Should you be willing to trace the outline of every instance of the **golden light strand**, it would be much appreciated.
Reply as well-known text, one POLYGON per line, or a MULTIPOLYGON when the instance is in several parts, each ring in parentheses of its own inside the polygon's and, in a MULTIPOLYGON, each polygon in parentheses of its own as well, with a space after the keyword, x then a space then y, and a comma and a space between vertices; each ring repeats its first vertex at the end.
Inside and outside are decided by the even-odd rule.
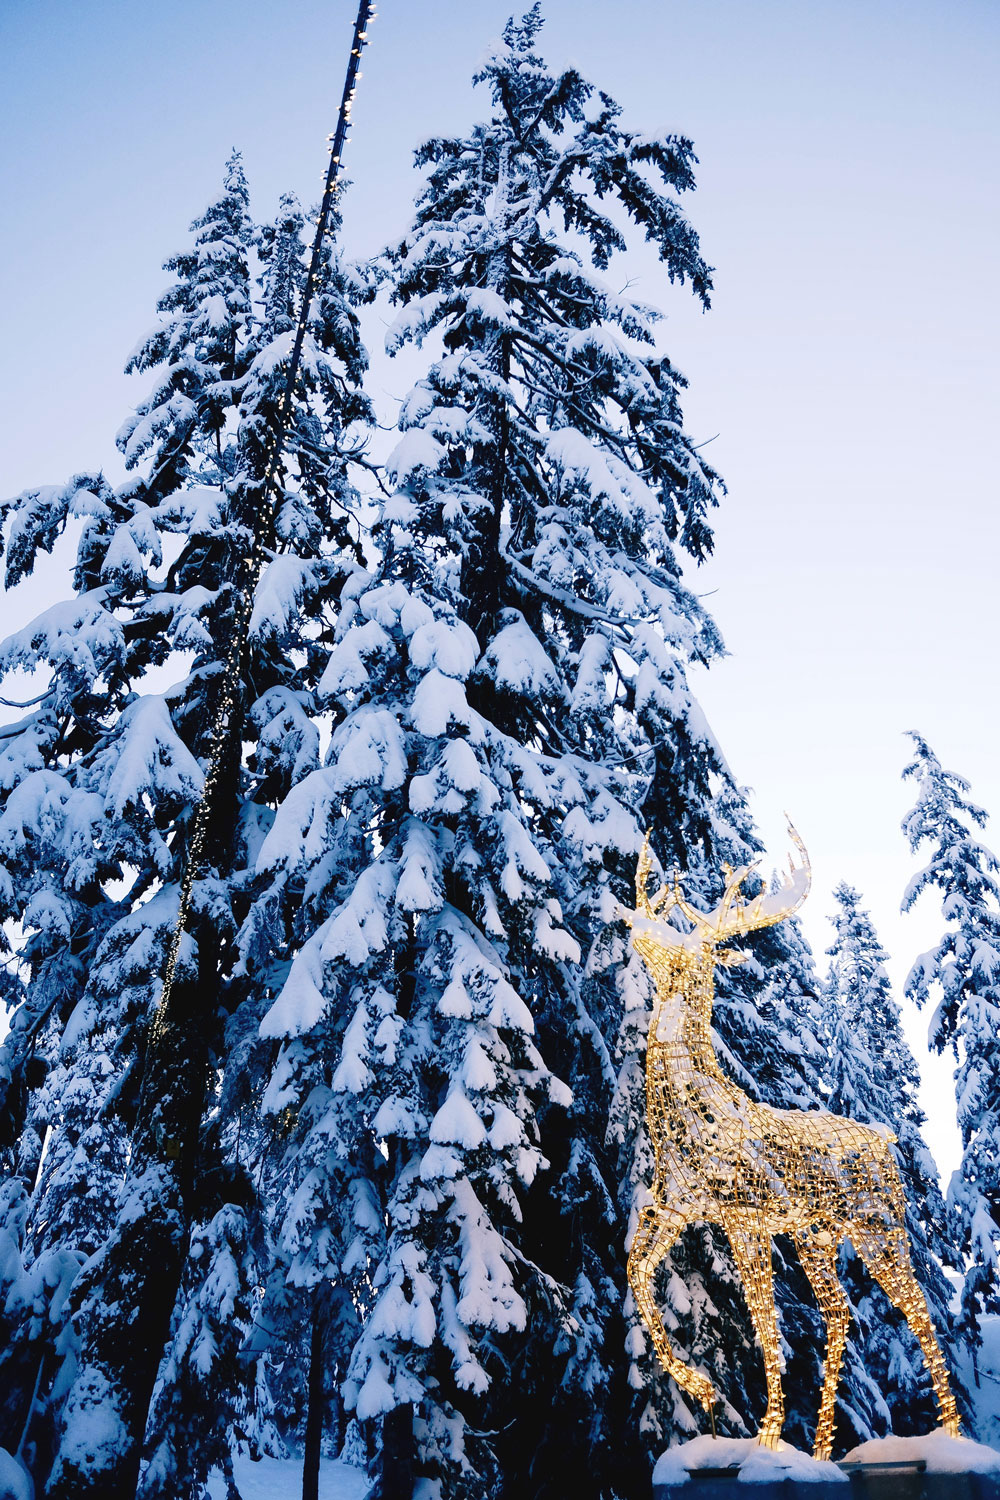
POLYGON ((771 1254, 771 1237, 781 1232, 792 1237, 827 1326, 827 1350, 814 1449, 817 1459, 830 1457, 836 1397, 850 1308, 836 1271, 838 1247, 846 1236, 915 1335, 928 1366, 945 1430, 957 1436, 959 1421, 946 1367, 922 1291, 914 1278, 904 1223, 905 1198, 891 1147, 893 1134, 821 1111, 781 1110, 755 1102, 722 1073, 710 1039, 715 965, 739 963, 741 956, 720 945, 791 916, 809 894, 810 872, 805 849, 790 829, 803 860, 780 891, 744 901, 740 889, 750 870, 728 871, 723 899, 713 913, 703 914, 684 900, 677 877, 650 899, 646 888, 651 867, 648 835, 636 868, 636 912, 624 914, 632 928, 632 944, 652 975, 655 993, 646 1054, 646 1112, 655 1158, 652 1206, 643 1209, 628 1259, 628 1281, 661 1365, 684 1391, 711 1413, 717 1395, 709 1378, 684 1362, 670 1344, 655 1300, 655 1271, 689 1224, 718 1224, 728 1237, 763 1356, 767 1385, 767 1405, 757 1439, 770 1447, 779 1441, 784 1411, 771 1254), (689 929, 682 931, 665 920, 677 909, 689 929))
POLYGON ((267 558, 267 542, 273 533, 280 497, 276 477, 314 291, 321 263, 321 250, 340 174, 363 49, 368 40, 367 26, 376 18, 376 0, 360 0, 336 131, 331 137, 330 158, 288 369, 266 445, 261 508, 254 527, 250 555, 245 558, 243 584, 237 594, 232 646, 227 660, 219 704, 212 730, 213 752, 198 804, 180 888, 177 919, 168 950, 160 999, 149 1026, 150 1048, 159 1046, 167 1029, 170 998, 195 883, 200 876, 208 838, 210 815, 232 732, 232 717, 238 706, 255 591, 267 558))

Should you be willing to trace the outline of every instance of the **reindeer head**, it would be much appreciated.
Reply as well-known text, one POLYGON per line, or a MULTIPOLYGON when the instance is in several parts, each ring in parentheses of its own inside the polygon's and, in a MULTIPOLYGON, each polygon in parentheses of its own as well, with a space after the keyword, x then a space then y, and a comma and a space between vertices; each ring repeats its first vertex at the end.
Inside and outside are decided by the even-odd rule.
POLYGON ((632 929, 632 944, 647 963, 672 957, 692 961, 710 958, 712 962, 730 966, 741 962, 744 955, 722 946, 735 938, 786 919, 801 907, 810 890, 811 870, 807 853, 796 831, 789 820, 789 834, 802 859, 798 867, 790 857, 788 874, 780 888, 745 901, 740 890, 756 864, 733 870, 724 865, 726 884, 721 902, 708 914, 695 908, 684 898, 677 873, 650 898, 647 885, 652 866, 647 832, 636 868, 636 912, 621 912, 632 929), (667 920, 676 909, 685 920, 689 930, 683 931, 667 920))

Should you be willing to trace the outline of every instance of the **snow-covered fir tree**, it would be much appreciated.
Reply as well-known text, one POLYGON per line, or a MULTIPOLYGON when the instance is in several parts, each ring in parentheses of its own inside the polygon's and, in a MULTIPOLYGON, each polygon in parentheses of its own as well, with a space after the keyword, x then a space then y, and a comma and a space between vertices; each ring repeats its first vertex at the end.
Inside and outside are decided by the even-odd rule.
POLYGON ((902 1031, 901 1017, 885 966, 887 960, 868 912, 861 905, 861 894, 842 881, 832 893, 838 906, 832 919, 836 939, 827 951, 831 964, 825 989, 827 1028, 830 1044, 827 1078, 830 1091, 829 1106, 835 1113, 895 1127, 918 1112, 917 1097, 919 1073, 902 1031))
MULTIPOLYGON (((625 1243, 640 1181, 645 982, 628 956, 617 903, 629 900, 643 825, 662 830, 662 855, 708 875, 749 836, 745 810, 686 684, 687 665, 719 650, 715 627, 681 581, 675 545, 703 557, 718 483, 682 430, 679 376, 657 344, 656 313, 615 291, 606 270, 634 225, 656 245, 668 274, 707 301, 710 277, 676 195, 692 185, 690 142, 627 131, 617 106, 570 71, 553 75, 537 53, 538 8, 507 29, 481 69, 494 112, 464 138, 431 140, 416 158, 428 172, 407 237, 387 254, 384 274, 400 309, 388 345, 427 341, 426 372, 403 402, 389 472, 394 492, 380 509, 378 567, 348 583, 335 646, 321 684, 337 721, 326 763, 284 803, 259 854, 258 871, 303 892, 299 952, 263 1032, 284 1040, 266 1106, 288 1126, 281 1254, 301 1286, 340 1278, 362 1325, 349 1356, 347 1394, 357 1446, 378 1451, 382 1494, 491 1496, 576 1488, 581 1495, 645 1494, 653 1448, 696 1418, 661 1386, 659 1409, 631 1385, 642 1337, 625 1314, 625 1243)), ((800 934, 762 936, 757 964, 732 980, 719 1016, 738 1071, 762 1076, 761 1095, 782 1103, 818 1103, 817 988, 800 934)), ((727 1250, 700 1240, 667 1297, 696 1304, 703 1350, 745 1352, 744 1366, 719 1372, 734 1428, 753 1378, 753 1333, 727 1250)), ((792 1303, 817 1321, 797 1281, 792 1303)))
POLYGON ((906 980, 906 993, 920 1005, 933 1002, 929 1041, 938 1051, 951 1050, 956 1058, 955 1084, 963 1153, 946 1195, 965 1269, 960 1328, 976 1350, 982 1314, 1000 1311, 1000 1048, 1000 881, 1000 861, 976 836, 988 815, 969 798, 970 784, 962 775, 944 769, 924 737, 913 732, 914 757, 902 774, 916 783, 917 801, 901 825, 912 850, 927 857, 927 863, 909 882, 902 905, 908 911, 925 891, 938 891, 946 927, 939 942, 915 961, 906 980))
MULTIPOLYGON (((691 142, 627 129, 618 106, 571 70, 552 74, 537 52, 537 5, 492 48, 480 71, 492 114, 463 137, 431 140, 417 155, 426 175, 410 230, 378 266, 397 311, 389 346, 425 345, 425 371, 403 403, 373 547, 362 557, 349 466, 368 413, 353 297, 363 294, 327 246, 267 536, 264 472, 304 277, 302 210, 286 197, 272 226, 254 229, 238 160, 173 271, 158 325, 130 362, 156 384, 119 435, 130 476, 122 486, 90 474, 8 503, 8 578, 17 581, 69 526, 82 521, 73 596, 0 645, 0 666, 40 671, 42 694, 0 741, 0 914, 23 932, 13 972, 18 1008, 1 1060, 1 1145, 15 1180, 0 1195, 2 1442, 25 1455, 52 1500, 132 1500, 145 1436, 142 1500, 200 1497, 207 1467, 286 1422, 312 1443, 324 1394, 342 1399, 348 1452, 371 1463, 383 1500, 480 1500, 574 1492, 601 1500, 647 1495, 651 1456, 701 1417, 654 1371, 624 1285, 627 1241, 651 1177, 642 1080, 649 986, 621 923, 644 827, 705 903, 717 896, 722 860, 743 864, 759 849, 749 815, 687 685, 688 668, 719 653, 715 626, 680 577, 681 556, 704 558, 720 484, 682 427, 682 377, 659 346, 658 313, 622 293, 614 259, 638 232, 653 244, 668 277, 708 303, 711 276, 678 198, 694 184, 691 142), (254 537, 266 549, 200 878, 163 1036, 154 1018, 254 537)), ((724 1062, 755 1097, 797 1109, 819 1105, 822 1069, 818 988, 802 931, 788 923, 753 938, 749 963, 719 979, 717 1027, 724 1062)), ((752 1431, 760 1382, 751 1324, 726 1243, 707 1229, 689 1234, 659 1287, 675 1339, 721 1388, 723 1429, 752 1431)), ((819 1380, 821 1323, 796 1262, 777 1256, 795 1442, 811 1438, 819 1380)), ((843 1403, 851 1431, 869 1435, 850 1386, 843 1403)))
MULTIPOLYGON (((935 1164, 920 1129, 926 1118, 918 1102, 919 1072, 903 1032, 901 1014, 885 965, 887 958, 859 893, 843 881, 835 890, 834 941, 828 952, 831 962, 825 989, 828 1105, 832 1112, 867 1123, 889 1127, 897 1135, 896 1155, 907 1201, 907 1226, 914 1269, 953 1370, 957 1345, 952 1336, 951 1290, 941 1267, 956 1262, 935 1164)), ((936 1406, 924 1360, 902 1320, 852 1253, 845 1278, 853 1315, 848 1354, 872 1380, 867 1419, 877 1432, 922 1433, 936 1422, 936 1406)), ((858 1382, 859 1400, 865 1388, 858 1382)))
POLYGON ((4 1136, 11 1166, 31 1194, 26 1213, 15 1203, 27 1276, 53 1250, 88 1260, 56 1317, 23 1323, 25 1386, 6 1392, 23 1426, 22 1451, 51 1496, 133 1496, 149 1404, 156 1385, 144 1495, 200 1496, 207 1467, 230 1450, 235 1425, 253 1436, 255 1365, 236 1356, 252 1317, 253 1288, 267 1264, 255 1186, 240 1136, 246 1100, 245 1041, 267 1006, 282 943, 261 941, 268 922, 279 933, 288 915, 259 899, 251 867, 276 805, 316 763, 321 729, 310 688, 341 583, 354 566, 348 457, 368 408, 358 389, 365 362, 344 269, 326 244, 304 350, 302 374, 276 470, 277 503, 256 595, 227 760, 214 803, 204 878, 196 885, 169 1021, 160 1043, 149 1029, 159 998, 194 811, 216 743, 220 685, 233 647, 235 616, 261 514, 266 458, 305 270, 301 214, 286 200, 276 225, 260 237, 260 288, 254 288, 254 230, 239 157, 231 159, 222 195, 195 224, 193 246, 167 263, 175 278, 128 368, 154 374, 154 387, 118 435, 129 477, 115 487, 100 474, 77 475, 69 484, 30 491, 7 503, 7 582, 16 582, 67 527, 82 519, 72 594, 0 645, 0 668, 37 670, 45 684, 30 715, 3 731, 0 820, 6 916, 21 924, 26 991, 4 1048, 4 1136), (151 690, 151 669, 170 685, 151 690))
MULTIPOLYGON (((19 957, 29 976, 26 1001, 16 1012, 4 1051, 9 1079, 6 1101, 14 1168, 34 1190, 28 1228, 34 1253, 67 1243, 89 1257, 107 1234, 124 1169, 128 1129, 120 1111, 103 1107, 114 1089, 126 1103, 140 1065, 129 1011, 153 980, 147 951, 130 972, 105 968, 113 944, 119 959, 146 943, 158 917, 165 931, 164 900, 155 896, 172 858, 164 834, 200 787, 200 767, 176 732, 164 697, 136 694, 132 685, 167 656, 172 642, 145 618, 145 607, 163 591, 148 576, 163 565, 166 530, 159 502, 171 502, 181 471, 217 464, 224 402, 216 387, 233 379, 249 306, 247 190, 238 158, 229 162, 224 193, 193 226, 194 247, 168 263, 178 279, 161 300, 162 321, 129 361, 129 368, 159 367, 163 375, 118 436, 129 467, 154 448, 152 482, 130 480, 116 492, 101 474, 74 476, 70 483, 27 492, 8 504, 6 583, 17 583, 72 521, 81 520, 73 598, 52 608, 0 646, 2 668, 48 673, 36 710, 6 732, 0 847, 16 896, 9 914, 21 923, 27 937, 19 957), (128 893, 120 900, 109 893, 118 880, 128 893), (39 1172, 45 1140, 51 1147, 39 1172)), ((66 1365, 57 1374, 40 1364, 35 1407, 64 1393, 66 1365)), ((171 624, 185 647, 184 630, 199 627, 198 612, 176 594, 171 624)), ((34 1431, 36 1475, 43 1479, 53 1453, 34 1431)))

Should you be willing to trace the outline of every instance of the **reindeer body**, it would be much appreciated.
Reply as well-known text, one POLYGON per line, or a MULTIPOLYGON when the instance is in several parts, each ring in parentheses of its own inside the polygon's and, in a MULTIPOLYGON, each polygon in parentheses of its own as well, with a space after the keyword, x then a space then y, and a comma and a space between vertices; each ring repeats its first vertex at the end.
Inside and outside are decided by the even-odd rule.
POLYGON ((731 877, 721 906, 707 915, 685 903, 676 884, 649 902, 645 888, 649 870, 647 841, 637 874, 637 911, 630 915, 633 945, 651 972, 656 992, 647 1045, 646 1072, 647 1119, 656 1162, 651 1207, 644 1210, 629 1255, 629 1282, 661 1363, 683 1389, 709 1409, 716 1398, 709 1379, 680 1360, 667 1339, 652 1287, 656 1268, 689 1223, 718 1223, 728 1235, 764 1357, 769 1399, 759 1437, 771 1445, 779 1439, 784 1413, 771 1263, 771 1239, 778 1232, 791 1235, 827 1323, 828 1349, 815 1446, 816 1457, 828 1457, 832 1442, 835 1398, 849 1318, 848 1302, 835 1272, 838 1244, 847 1237, 913 1329, 927 1360, 945 1427, 957 1433, 958 1420, 945 1366, 922 1293, 913 1276, 904 1224, 905 1198, 891 1147, 893 1134, 827 1113, 781 1110, 753 1101, 722 1072, 710 1040, 715 964, 739 962, 739 956, 718 946, 730 938, 783 919, 800 905, 810 886, 807 860, 780 892, 744 903, 738 893, 748 869, 731 877), (692 928, 686 933, 663 920, 676 907, 692 928))
MULTIPOLYGON (((704 951, 696 964, 684 960, 676 965, 665 995, 658 993, 649 1030, 646 1065, 647 1116, 656 1162, 653 1196, 657 1202, 680 1198, 712 1205, 752 1206, 767 1219, 771 1233, 795 1233, 827 1220, 831 1229, 845 1221, 850 1207, 866 1194, 870 1201, 890 1197, 893 1211, 905 1211, 896 1166, 889 1149, 893 1134, 821 1111, 807 1113, 777 1109, 750 1099, 723 1074, 712 1047, 710 1031, 713 955, 704 951), (706 992, 698 994, 706 974, 711 978, 706 992)), ((637 931, 632 942, 642 956, 643 938, 637 931)))

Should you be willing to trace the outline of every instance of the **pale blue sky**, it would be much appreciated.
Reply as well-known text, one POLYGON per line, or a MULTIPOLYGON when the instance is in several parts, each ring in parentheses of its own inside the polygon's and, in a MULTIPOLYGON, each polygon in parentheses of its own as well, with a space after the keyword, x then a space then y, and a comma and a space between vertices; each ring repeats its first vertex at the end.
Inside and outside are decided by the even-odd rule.
MULTIPOLYGON (((899 783, 906 727, 920 727, 993 812, 992 842, 1000 844, 997 684, 997 286, 1000 10, 993 0, 618 0, 548 0, 545 48, 553 62, 572 61, 622 102, 632 123, 691 134, 700 157, 699 190, 687 203, 718 281, 714 310, 703 318, 641 252, 619 271, 668 312, 665 347, 691 380, 687 422, 727 478, 731 494, 719 517, 717 558, 692 581, 710 600, 733 654, 698 689, 734 771, 756 789, 756 810, 777 856, 783 855, 780 808, 791 810, 812 852, 818 881, 808 927, 819 952, 827 945, 828 888, 843 875, 862 887, 900 974, 937 933, 937 916, 899 920, 897 900, 913 866, 897 827, 911 795, 899 783)), ((283 187, 316 196, 341 86, 354 0, 171 0, 152 5, 116 0, 0 0, 0 487, 6 492, 114 461, 113 434, 139 392, 119 373, 126 354, 152 321, 165 258, 215 191, 230 147, 243 149, 257 213, 269 213, 283 187)), ((410 149, 425 134, 464 127, 474 106, 467 78, 509 5, 382 0, 355 112, 344 240, 352 253, 374 248, 404 222, 413 188, 410 149)), ((406 378, 377 360, 374 390, 387 418, 406 378)), ((942 1122, 950 1109, 947 1069, 929 1070, 928 1105, 942 1122)), ((947 1161, 953 1150, 943 1123, 934 1138, 947 1161)), ((6 602, 10 621, 37 600, 6 602)))

